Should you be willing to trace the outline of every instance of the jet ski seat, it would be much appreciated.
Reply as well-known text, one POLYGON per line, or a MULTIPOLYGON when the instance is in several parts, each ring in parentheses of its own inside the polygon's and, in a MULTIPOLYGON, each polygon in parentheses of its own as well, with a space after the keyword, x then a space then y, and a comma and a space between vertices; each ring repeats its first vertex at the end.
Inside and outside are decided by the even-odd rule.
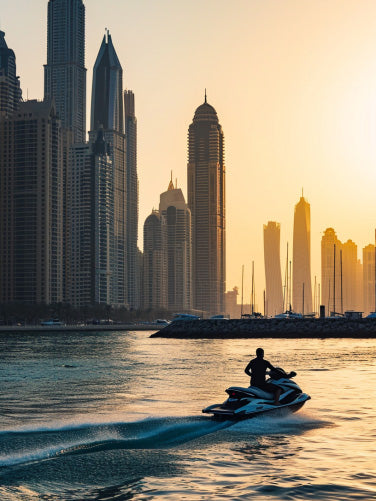
POLYGON ((274 400, 274 394, 270 392, 267 392, 257 387, 253 386, 251 387, 249 387, 250 393, 254 394, 254 395, 264 399, 273 400, 274 400))

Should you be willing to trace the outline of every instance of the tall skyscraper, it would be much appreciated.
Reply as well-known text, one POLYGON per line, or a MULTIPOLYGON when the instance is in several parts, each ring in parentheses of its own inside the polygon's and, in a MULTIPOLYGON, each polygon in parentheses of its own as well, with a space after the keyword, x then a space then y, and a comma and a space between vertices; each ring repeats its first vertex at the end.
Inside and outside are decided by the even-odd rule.
MULTIPOLYGON (((328 316, 335 311, 341 313, 341 281, 340 258, 340 252, 342 249, 342 243, 337 237, 336 233, 333 228, 327 228, 324 233, 321 240, 321 301, 325 308, 328 316)), ((342 285, 343 287, 344 282, 343 280, 342 285)))
POLYGON ((137 257, 138 253, 137 243, 138 237, 138 186, 137 163, 137 120, 135 114, 135 100, 133 92, 127 89, 124 93, 125 127, 126 143, 126 175, 127 187, 126 191, 127 195, 126 199, 127 207, 126 232, 127 256, 128 303, 130 307, 136 309, 140 308, 139 279, 138 281, 139 270, 137 257))
POLYGON ((108 153, 108 146, 103 138, 103 131, 99 130, 95 141, 91 144, 79 144, 73 145, 71 155, 71 177, 69 185, 70 199, 70 245, 72 249, 70 267, 70 300, 73 306, 79 307, 95 304, 113 304, 114 250, 113 183, 111 159, 108 153))
POLYGON ((195 308, 211 314, 224 313, 224 300, 226 273, 225 262, 225 174, 224 151, 224 135, 215 109, 208 103, 205 94, 205 102, 196 109, 192 123, 189 127, 188 138, 188 205, 191 211, 192 221, 193 274, 193 300, 195 308))
POLYGON ((80 143, 86 140, 86 80, 85 57, 85 7, 82 0, 49 0, 48 5, 47 59, 47 63, 44 67, 44 91, 45 99, 54 98, 57 111, 62 123, 62 127, 71 130, 73 134, 73 142, 80 143))
POLYGON ((311 242, 310 235, 310 205, 302 196, 295 207, 294 219, 293 242, 293 308, 296 312, 303 313, 309 313, 313 311, 312 302, 311 269, 311 259, 310 246, 311 242), (303 299, 303 288, 304 290, 304 302, 303 299))
POLYGON ((165 252, 167 259, 167 287, 168 309, 175 312, 191 310, 192 306, 192 290, 191 286, 192 266, 191 254, 192 250, 191 235, 191 213, 186 204, 182 190, 174 186, 171 179, 168 190, 160 195, 159 215, 165 220, 166 230, 165 247, 165 252))
POLYGON ((167 265, 166 242, 166 222, 165 218, 161 216, 157 210, 153 210, 151 214, 146 219, 144 225, 143 282, 143 307, 145 310, 152 309, 167 309, 168 305, 167 288, 167 265))
POLYGON ((13 50, 9 49, 5 40, 5 33, 0 30, 0 119, 10 117, 18 107, 22 96, 19 79, 16 74, 16 58, 13 50))
POLYGON ((349 240, 342 245, 342 276, 343 312, 350 310, 360 311, 362 310, 361 299, 362 296, 359 285, 359 267, 357 255, 357 245, 351 240, 349 240))
POLYGON ((283 312, 283 300, 280 255, 280 224, 269 221, 267 225, 264 225, 264 258, 265 268, 266 290, 266 306, 265 304, 266 315, 274 316, 283 312))
POLYGON ((123 107, 122 68, 113 45, 111 36, 107 32, 103 39, 94 67, 93 74, 92 100, 91 107, 91 130, 89 134, 91 144, 96 140, 98 130, 103 128, 103 139, 109 146, 109 151, 112 167, 114 221, 114 274, 113 279, 114 289, 113 304, 120 306, 127 306, 127 265, 126 220, 127 216, 126 195, 127 186, 126 169, 126 137, 124 133, 124 111, 123 107))
POLYGON ((365 316, 376 310, 375 299, 375 245, 370 244, 363 248, 363 302, 365 316))
POLYGON ((9 119, 0 120, 0 272, 1 279, 0 294, 0 302, 51 303, 61 302, 63 297, 63 216, 63 171, 61 126, 52 102, 27 101, 20 104, 19 108, 9 119))

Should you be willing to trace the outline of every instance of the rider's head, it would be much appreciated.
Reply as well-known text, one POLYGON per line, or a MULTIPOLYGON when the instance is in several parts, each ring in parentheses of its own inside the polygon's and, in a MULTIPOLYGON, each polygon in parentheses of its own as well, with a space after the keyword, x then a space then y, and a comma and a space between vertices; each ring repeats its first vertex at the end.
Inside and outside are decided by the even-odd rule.
POLYGON ((264 356, 264 350, 261 348, 257 348, 256 353, 257 357, 259 358, 263 358, 264 356))

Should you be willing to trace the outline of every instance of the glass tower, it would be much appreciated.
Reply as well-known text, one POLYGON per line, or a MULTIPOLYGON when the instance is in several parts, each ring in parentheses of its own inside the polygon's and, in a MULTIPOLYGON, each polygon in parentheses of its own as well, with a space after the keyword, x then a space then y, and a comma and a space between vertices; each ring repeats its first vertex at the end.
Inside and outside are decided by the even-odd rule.
POLYGON ((78 143, 85 141, 86 135, 86 80, 85 57, 85 7, 82 0, 49 0, 48 9, 47 54, 47 63, 44 67, 44 92, 45 98, 54 98, 57 111, 62 123, 62 127, 71 130, 73 134, 73 142, 78 143))

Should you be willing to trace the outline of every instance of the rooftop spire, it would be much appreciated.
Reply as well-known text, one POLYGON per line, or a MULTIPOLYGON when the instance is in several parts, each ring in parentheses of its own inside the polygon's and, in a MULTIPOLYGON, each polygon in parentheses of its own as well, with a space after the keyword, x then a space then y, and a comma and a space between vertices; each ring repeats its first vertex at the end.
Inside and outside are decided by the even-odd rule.
POLYGON ((207 103, 207 96, 206 87, 205 89, 205 101, 203 102, 207 103))
POLYGON ((174 190, 174 187, 172 179, 172 169, 171 171, 171 177, 168 188, 168 191, 174 190))

